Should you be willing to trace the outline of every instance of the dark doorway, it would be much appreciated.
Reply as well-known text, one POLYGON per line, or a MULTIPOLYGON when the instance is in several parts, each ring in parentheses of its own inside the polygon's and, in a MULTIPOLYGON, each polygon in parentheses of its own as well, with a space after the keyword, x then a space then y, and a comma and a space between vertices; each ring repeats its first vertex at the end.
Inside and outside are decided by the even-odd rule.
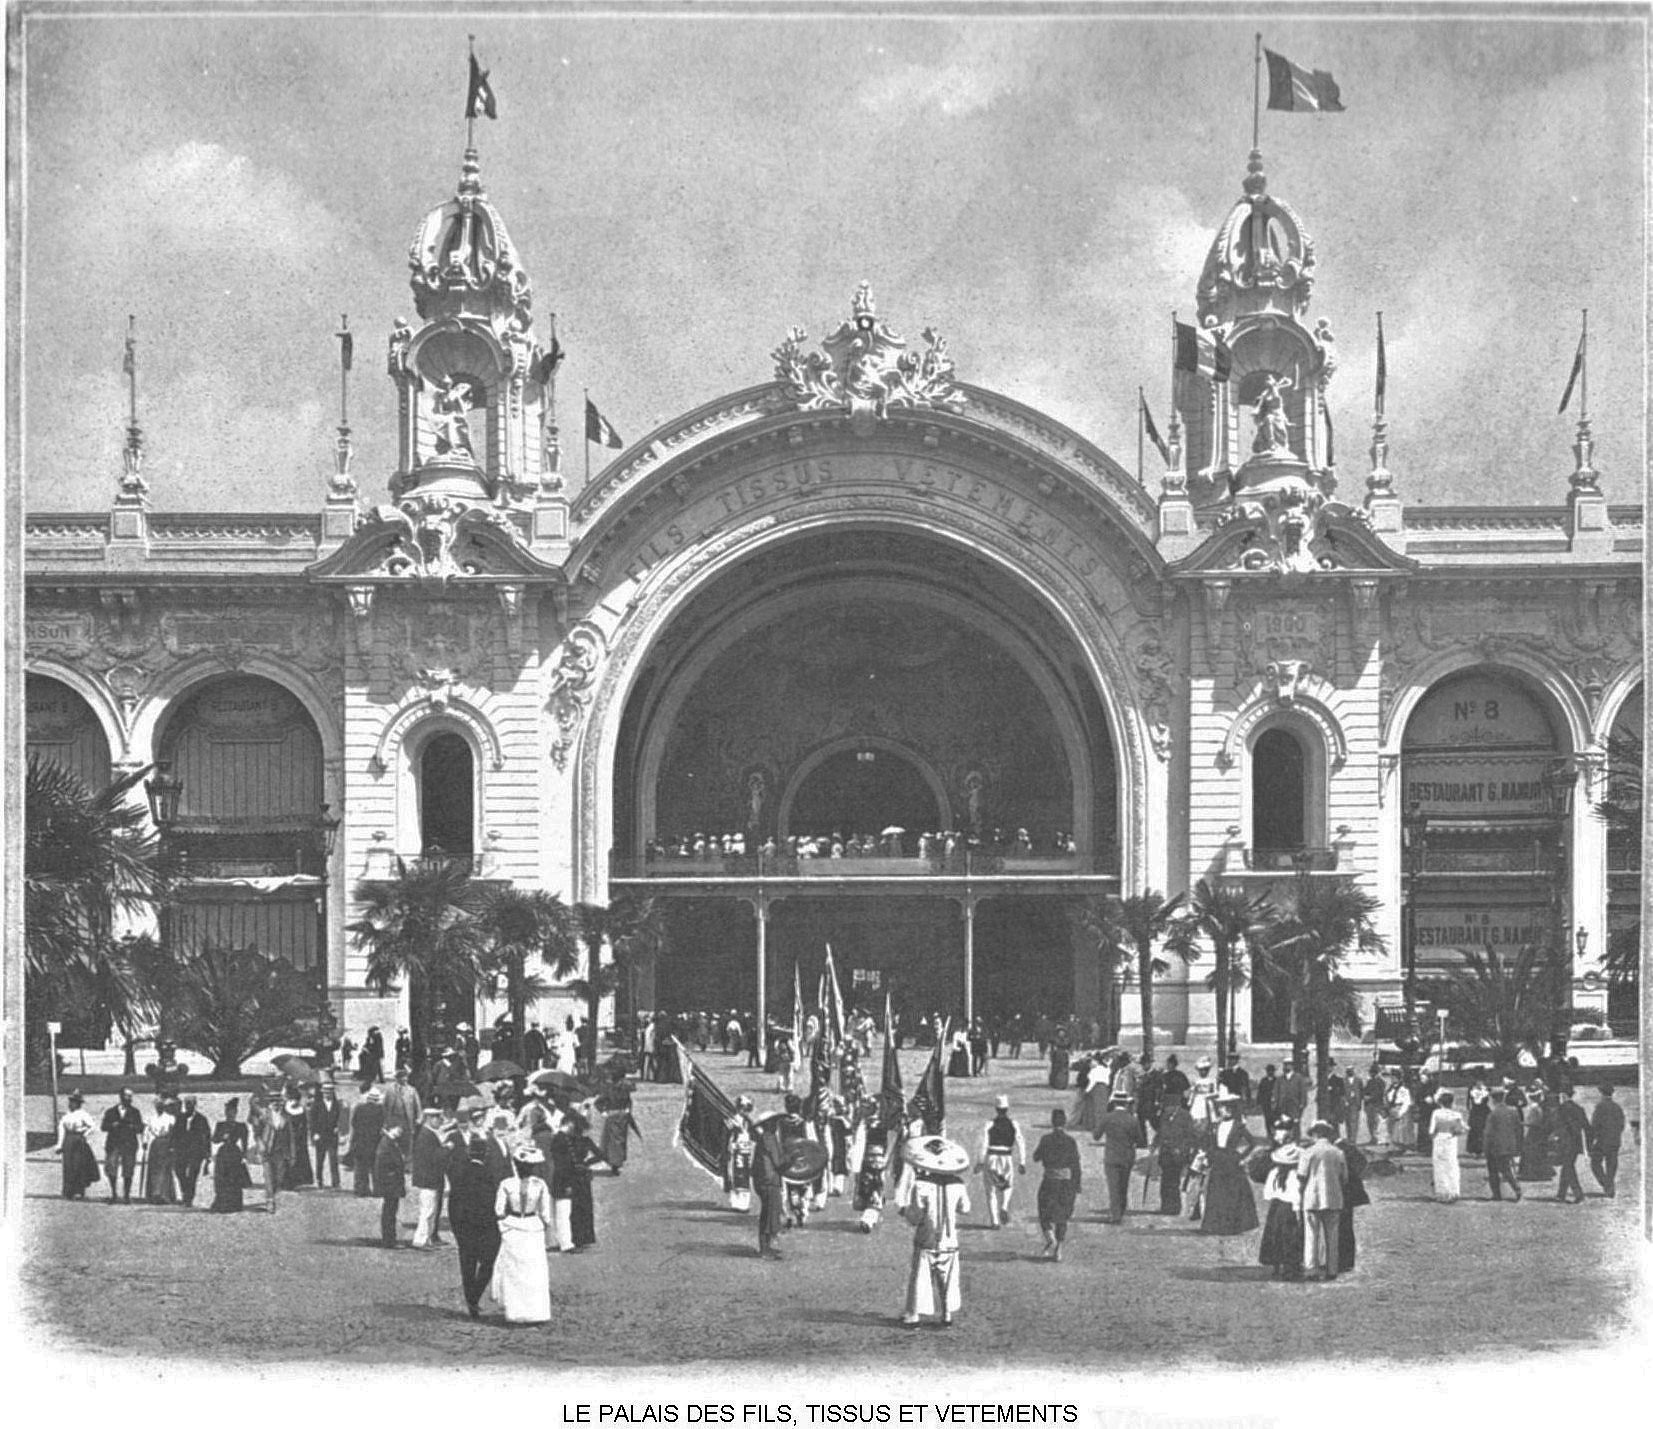
POLYGON ((912 833, 941 831, 941 814, 934 795, 916 766, 907 758, 885 749, 850 749, 841 750, 822 761, 805 779, 792 802, 788 833, 797 836, 877 834, 894 825, 912 833))
POLYGON ((421 822, 421 853, 427 857, 471 858, 474 851, 474 781, 472 752, 464 740, 456 734, 444 733, 434 736, 425 747, 420 758, 421 822))

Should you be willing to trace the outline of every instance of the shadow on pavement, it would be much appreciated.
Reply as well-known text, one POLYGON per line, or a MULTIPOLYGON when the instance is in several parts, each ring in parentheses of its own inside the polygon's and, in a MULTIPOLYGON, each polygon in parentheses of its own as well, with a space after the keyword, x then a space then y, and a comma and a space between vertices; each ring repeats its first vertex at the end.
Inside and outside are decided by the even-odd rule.
POLYGON ((893 1328, 898 1326, 900 1317, 886 1313, 840 1309, 805 1307, 794 1311, 792 1318, 814 1324, 824 1324, 862 1326, 874 1328, 893 1328))
POLYGON ((1170 1277, 1179 1280, 1230 1283, 1265 1282, 1272 1280, 1272 1270, 1267 1266, 1220 1265, 1209 1267, 1174 1267, 1169 1270, 1170 1277))
POLYGON ((412 1303, 390 1303, 380 1302, 374 1308, 388 1320, 426 1323, 437 1322, 470 1322, 468 1311, 442 1306, 412 1303))
POLYGON ((755 1243, 742 1242, 737 1244, 713 1243, 683 1246, 672 1252, 672 1257, 684 1255, 702 1258, 758 1258, 755 1243))

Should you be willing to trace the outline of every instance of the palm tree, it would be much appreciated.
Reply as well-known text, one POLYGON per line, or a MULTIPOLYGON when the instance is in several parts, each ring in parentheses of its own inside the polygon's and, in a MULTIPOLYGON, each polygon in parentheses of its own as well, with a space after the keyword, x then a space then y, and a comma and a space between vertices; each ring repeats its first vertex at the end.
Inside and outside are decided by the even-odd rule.
POLYGON ((152 939, 117 938, 112 934, 116 916, 157 908, 169 888, 159 840, 131 795, 151 768, 131 771, 95 793, 59 763, 31 755, 25 779, 24 877, 26 1006, 29 1044, 42 1056, 47 1046, 45 1026, 48 1019, 107 1018, 130 1043, 154 1012, 157 1000, 143 973, 154 964, 152 939))
POLYGON ((1338 972, 1343 955, 1353 950, 1376 955, 1385 951, 1386 943, 1371 922, 1382 901, 1344 879, 1319 879, 1300 874, 1279 923, 1262 948, 1264 968, 1275 985, 1283 988, 1291 1002, 1293 1055, 1300 1063, 1309 1037, 1315 1042, 1317 1107, 1324 1106, 1331 1032, 1336 1028, 1359 1034, 1362 1020, 1360 999, 1353 985, 1338 972))
POLYGON ((528 1002, 548 995, 554 990, 545 976, 528 970, 529 957, 537 957, 553 979, 566 979, 577 969, 579 948, 574 915, 558 896, 543 890, 525 890, 507 886, 490 895, 480 913, 478 931, 483 947, 483 969, 497 983, 504 983, 513 1031, 511 1054, 520 1065, 525 1060, 523 1043, 528 1002))
POLYGON ((168 1041, 212 1057, 214 1078, 239 1077, 242 1063, 254 1054, 279 1046, 307 1046, 318 1038, 322 1001, 311 978, 282 958, 266 956, 255 947, 225 948, 208 945, 181 956, 170 979, 170 996, 162 1019, 168 1041))
POLYGON ((585 976, 568 986, 587 1001, 588 1038, 587 1043, 588 1066, 595 1066, 600 1045, 599 1027, 602 999, 614 994, 620 986, 621 964, 629 953, 657 947, 663 942, 663 932, 653 900, 623 895, 609 905, 579 903, 574 906, 575 924, 587 952, 585 976), (604 966, 601 951, 605 943, 615 948, 617 963, 604 966))
POLYGON ((1250 895, 1241 885, 1201 879, 1190 893, 1187 912, 1172 933, 1171 946, 1186 959, 1193 954, 1195 939, 1202 936, 1211 942, 1215 963, 1209 981, 1215 994, 1218 1058, 1232 1054, 1235 1035, 1232 1015, 1234 990, 1247 980, 1241 959, 1271 930, 1275 914, 1266 895, 1250 895))
POLYGON ((1538 946, 1526 944, 1507 957, 1491 949, 1460 948, 1462 966, 1445 975, 1432 976, 1420 984, 1437 1008, 1444 1008, 1462 1040, 1488 1052, 1500 1073, 1514 1071, 1524 1050, 1537 1058, 1555 1026, 1557 1011, 1552 958, 1538 946))
POLYGON ((410 997, 410 1024, 424 1049, 435 1045, 452 998, 476 997, 486 986, 478 919, 484 896, 471 882, 467 859, 425 858, 411 861, 398 860, 394 879, 358 882, 354 894, 361 916, 346 927, 356 948, 367 952, 367 983, 382 995, 396 991, 399 978, 408 978, 410 997))
MULTIPOLYGON (((1150 1060, 1153 1054, 1153 987, 1155 975, 1169 970, 1169 962, 1155 954, 1155 946, 1173 929, 1187 896, 1180 893, 1168 899, 1156 890, 1151 889, 1120 899, 1109 899, 1109 915, 1115 926, 1119 943, 1134 952, 1136 977, 1139 989, 1143 1056, 1150 1060)), ((1190 951, 1177 940, 1166 941, 1166 948, 1186 960, 1190 951)))
POLYGON ((1119 1024, 1124 1020, 1120 1007, 1126 977, 1136 950, 1127 942, 1116 915, 1117 898, 1111 895, 1088 898, 1069 910, 1074 932, 1080 941, 1096 955, 1103 971, 1103 1031, 1100 1038, 1105 1048, 1119 1040, 1119 1024))

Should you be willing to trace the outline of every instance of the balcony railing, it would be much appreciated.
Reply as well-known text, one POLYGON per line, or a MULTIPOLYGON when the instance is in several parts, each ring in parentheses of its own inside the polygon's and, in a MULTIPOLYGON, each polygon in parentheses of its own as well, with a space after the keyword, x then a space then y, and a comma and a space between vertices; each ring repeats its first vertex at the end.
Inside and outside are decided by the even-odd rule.
POLYGON ((641 858, 612 855, 609 876, 616 879, 788 879, 873 880, 972 877, 1019 877, 1034 879, 1082 875, 1116 876, 1118 860, 1108 855, 983 853, 961 849, 950 855, 928 859, 916 857, 800 857, 787 854, 721 855, 701 857, 663 854, 641 858))
POLYGON ((1242 847, 1239 852, 1243 869, 1248 872, 1279 874, 1292 874, 1302 872, 1335 872, 1339 864, 1339 850, 1335 847, 1307 847, 1292 849, 1279 849, 1242 847))
POLYGON ((1525 847, 1485 848, 1428 848, 1422 851, 1420 872, 1425 875, 1448 874, 1497 874, 1513 876, 1550 876, 1558 871, 1559 863, 1554 849, 1543 845, 1530 845, 1525 847))

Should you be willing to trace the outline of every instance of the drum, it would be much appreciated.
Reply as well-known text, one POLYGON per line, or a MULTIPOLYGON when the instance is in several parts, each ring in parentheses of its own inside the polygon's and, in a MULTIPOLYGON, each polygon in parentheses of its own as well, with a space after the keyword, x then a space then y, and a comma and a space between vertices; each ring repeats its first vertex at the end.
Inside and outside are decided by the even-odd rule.
POLYGON ((784 1182, 795 1184, 811 1184, 827 1169, 829 1162, 828 1152, 821 1143, 807 1139, 799 1139, 784 1143, 781 1164, 781 1177, 784 1182))

